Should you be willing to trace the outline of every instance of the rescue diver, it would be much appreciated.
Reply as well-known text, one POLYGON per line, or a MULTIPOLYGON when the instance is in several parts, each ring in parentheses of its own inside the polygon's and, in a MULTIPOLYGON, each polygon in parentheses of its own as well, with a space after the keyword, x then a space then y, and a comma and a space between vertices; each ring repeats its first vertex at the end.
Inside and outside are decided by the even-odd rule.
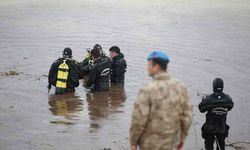
MULTIPOLYGON (((85 58, 82 62, 81 64, 81 68, 85 76, 88 76, 93 67, 93 61, 91 55, 91 50, 87 49, 87 53, 88 52, 86 57, 85 58)), ((100 44, 95 44, 93 48, 94 49, 98 50, 100 52, 101 58, 105 61, 107 61, 110 65, 110 61, 111 61, 109 57, 108 58, 102 49, 102 48, 100 44)))
POLYGON ((220 78, 215 78, 213 82, 213 93, 210 95, 203 97, 202 102, 198 105, 199 109, 201 113, 207 112, 206 117, 206 121, 201 130, 202 130, 202 136, 205 140, 205 149, 208 150, 213 150, 214 141, 215 142, 217 143, 217 150, 225 150, 225 138, 228 137, 228 133, 229 127, 226 123, 227 117, 227 113, 233 108, 234 104, 231 98, 228 94, 223 93, 224 84, 223 80, 220 78))
POLYGON ((88 81, 86 83, 85 87, 89 89, 91 89, 91 91, 108 91, 109 89, 109 84, 110 70, 109 66, 110 68, 109 62, 103 59, 102 60, 101 54, 99 50, 100 49, 95 48, 91 51, 91 55, 94 62, 92 70, 90 72, 88 81))
POLYGON ((81 71, 79 62, 75 61, 77 60, 72 59, 72 50, 68 47, 64 49, 63 53, 63 57, 56 60, 51 66, 49 71, 48 80, 49 83, 47 87, 50 91, 51 87, 51 85, 55 86, 55 93, 58 94, 63 94, 69 92, 73 92, 75 91, 75 87, 78 87, 79 85, 79 78, 80 80, 83 76, 81 71))
POLYGON ((112 58, 111 65, 111 82, 114 83, 124 83, 126 68, 127 70, 127 64, 125 59, 124 58, 124 54, 122 53, 121 52, 119 47, 117 46, 113 46, 109 49, 110 53, 110 57, 112 58))
POLYGON ((84 76, 88 76, 93 66, 93 61, 91 55, 91 49, 90 48, 86 50, 87 52, 87 56, 86 54, 85 58, 81 63, 81 69, 84 75, 84 76))
POLYGON ((102 48, 100 44, 95 44, 93 48, 94 49, 98 49, 100 52, 101 57, 104 61, 108 61, 110 64, 111 59, 107 56, 106 55, 102 48))

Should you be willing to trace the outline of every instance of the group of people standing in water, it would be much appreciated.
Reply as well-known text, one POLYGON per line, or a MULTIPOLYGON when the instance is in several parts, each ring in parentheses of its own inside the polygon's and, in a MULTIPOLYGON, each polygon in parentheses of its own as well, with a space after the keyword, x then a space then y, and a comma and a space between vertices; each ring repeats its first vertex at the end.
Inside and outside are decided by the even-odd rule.
POLYGON ((109 49, 110 57, 106 56, 100 44, 96 44, 92 49, 88 50, 88 54, 82 62, 78 62, 72 58, 72 50, 68 47, 63 50, 63 57, 58 59, 51 65, 48 77, 48 89, 51 89, 51 85, 55 86, 55 94, 63 94, 69 92, 74 92, 75 88, 79 86, 79 80, 84 78, 84 87, 93 91, 108 91, 111 84, 109 83, 116 83, 123 84, 125 79, 125 73, 127 68, 127 64, 123 54, 118 46, 113 46, 109 49))
MULTIPOLYGON (((178 80, 172 77, 168 72, 168 66, 170 59, 166 53, 159 51, 154 51, 149 54, 147 59, 148 63, 148 73, 153 79, 153 81, 141 89, 134 104, 130 129, 130 138, 131 150, 137 150, 138 146, 143 150, 172 150, 175 148, 182 150, 185 141, 192 121, 192 105, 186 87, 178 80)), ((118 46, 113 46, 109 49, 110 57, 107 57, 103 51, 101 45, 97 44, 88 53, 87 57, 80 63, 72 58, 72 50, 66 47, 63 52, 63 57, 56 60, 52 65, 49 72, 49 83, 48 88, 51 89, 51 85, 55 86, 55 94, 62 94, 75 91, 75 87, 79 86, 79 79, 84 79, 84 87, 93 91, 108 91, 111 83, 123 84, 127 67, 125 59, 118 46)), ((205 140, 205 150, 213 150, 214 143, 216 142, 217 150, 225 150, 225 139, 228 135, 229 127, 226 123, 227 117, 227 113, 233 108, 234 104, 230 96, 223 92, 224 86, 224 81, 220 78, 215 78, 213 82, 213 93, 202 98, 202 102, 198 106, 201 113, 207 112, 206 117, 206 121, 202 127, 202 136, 205 140)))

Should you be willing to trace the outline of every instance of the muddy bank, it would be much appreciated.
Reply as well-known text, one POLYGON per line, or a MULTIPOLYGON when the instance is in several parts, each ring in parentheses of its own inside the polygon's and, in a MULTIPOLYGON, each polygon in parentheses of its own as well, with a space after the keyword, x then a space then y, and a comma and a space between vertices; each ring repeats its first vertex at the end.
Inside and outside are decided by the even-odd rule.
POLYGON ((147 76, 145 58, 148 52, 157 49, 164 50, 172 57, 169 69, 172 75, 183 81, 188 88, 194 107, 194 118, 190 133, 185 145, 186 150, 201 149, 203 147, 200 130, 204 120, 204 115, 198 112, 197 106, 201 98, 197 93, 208 93, 212 91, 212 80, 216 77, 222 77, 225 81, 225 92, 230 93, 235 103, 234 109, 229 113, 228 122, 231 126, 229 137, 227 141, 228 149, 250 148, 250 120, 248 116, 250 81, 250 54, 249 50, 250 32, 250 3, 246 0, 236 1, 232 0, 226 1, 222 0, 217 2, 192 0, 187 2, 170 0, 142 1, 108 0, 104 1, 90 0, 74 0, 62 2, 57 0, 48 1, 32 0, 10 1, 4 0, 0 2, 0 52, 1 57, 0 70, 0 147, 5 150, 26 149, 83 149, 94 150, 105 149, 129 149, 128 136, 133 103, 140 87, 152 80, 147 76), (57 96, 47 92, 47 73, 52 62, 62 54, 63 47, 72 47, 73 55, 76 60, 82 60, 85 55, 85 48, 91 47, 99 42, 108 54, 108 48, 113 45, 119 45, 124 53, 128 64, 128 71, 126 75, 126 83, 124 88, 114 87, 109 93, 91 94, 81 86, 77 88, 75 93, 64 96, 57 96))

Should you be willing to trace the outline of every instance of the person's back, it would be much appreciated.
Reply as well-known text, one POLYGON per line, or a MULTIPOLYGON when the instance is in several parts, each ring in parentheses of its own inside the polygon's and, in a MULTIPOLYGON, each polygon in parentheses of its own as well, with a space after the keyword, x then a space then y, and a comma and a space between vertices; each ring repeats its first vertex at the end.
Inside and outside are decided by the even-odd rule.
POLYGON ((110 66, 109 61, 106 60, 101 58, 99 51, 98 51, 95 49, 94 48, 91 52, 91 53, 93 56, 91 57, 94 57, 94 64, 89 76, 89 79, 86 84, 87 84, 87 88, 89 88, 93 91, 107 91, 109 90, 109 86, 110 66))
POLYGON ((107 55, 106 57, 106 55, 102 48, 103 47, 99 44, 95 44, 93 48, 94 49, 95 49, 99 50, 101 58, 101 59, 107 63, 109 63, 110 66, 111 60, 107 55))
POLYGON ((159 52, 154 52, 149 55, 148 60, 148 69, 149 75, 153 77, 154 81, 146 86, 140 90, 137 100, 135 101, 130 131, 130 137, 131 149, 133 150, 137 149, 137 144, 141 150, 171 150, 177 146, 181 148, 186 137, 190 126, 191 125, 192 109, 191 103, 188 96, 187 91, 180 81, 174 79, 166 72, 167 64, 169 60, 165 53, 159 52))
POLYGON ((223 80, 219 78, 215 78, 213 86, 214 86, 214 93, 208 96, 203 97, 202 101, 199 105, 199 109, 202 113, 207 112, 206 115, 206 121, 202 128, 202 136, 205 140, 205 146, 206 150, 211 150, 213 149, 213 145, 215 138, 216 137, 218 141, 217 145, 217 147, 219 143, 220 149, 224 150, 225 148, 225 144, 224 140, 228 135, 229 126, 226 123, 228 110, 229 112, 233 107, 233 102, 230 96, 224 93, 223 92, 223 80), (216 89, 218 88, 219 90, 216 89))
POLYGON ((75 90, 74 88, 79 86, 79 79, 82 78, 82 74, 80 68, 80 64, 72 58, 72 52, 70 48, 65 48, 64 52, 63 57, 58 59, 51 65, 48 77, 48 81, 49 83, 48 87, 50 90, 51 86, 51 85, 55 86, 56 91, 54 92, 57 94, 63 94, 67 92, 74 92, 75 90))
POLYGON ((87 54, 82 62, 80 63, 81 69, 83 73, 83 74, 85 77, 88 76, 93 66, 93 61, 91 55, 91 50, 89 49, 87 49, 87 54))
POLYGON ((216 133, 225 132, 226 128, 226 126, 227 112, 232 109, 233 103, 230 97, 230 96, 223 93, 222 94, 221 92, 220 97, 218 100, 218 95, 214 94, 212 94, 206 97, 201 101, 203 102, 199 104, 199 108, 201 112, 203 112, 207 111, 206 118, 206 122, 207 130, 209 130, 209 132, 216 133))
POLYGON ((94 75, 96 77, 93 83, 94 83, 94 89, 92 90, 97 91, 105 91, 109 90, 109 71, 110 71, 109 67, 109 63, 106 61, 102 61, 104 60, 100 59, 98 60, 94 63, 93 70, 91 72, 90 77, 90 78, 94 76, 91 76, 91 75, 96 74, 94 75))
POLYGON ((110 51, 110 55, 112 59, 111 66, 111 82, 116 83, 124 83, 126 68, 127 70, 127 64, 125 59, 124 58, 124 54, 120 52, 120 51, 119 47, 115 46, 112 46, 109 51, 110 51))
MULTIPOLYGON (((172 78, 169 74, 165 73, 158 75, 154 77, 154 81, 150 84, 144 88, 140 91, 146 95, 149 103, 150 103, 150 114, 148 117, 148 121, 145 127, 144 132, 141 136, 140 143, 142 149, 149 149, 147 150, 153 149, 157 150, 166 149, 173 149, 178 143, 181 138, 181 128, 182 128, 180 123, 182 119, 181 114, 183 109, 189 109, 190 106, 186 104, 188 97, 186 89, 182 84, 182 83, 177 80, 172 78)), ((139 122, 141 118, 137 118, 139 122)), ((183 127, 188 129, 188 126, 183 127)))

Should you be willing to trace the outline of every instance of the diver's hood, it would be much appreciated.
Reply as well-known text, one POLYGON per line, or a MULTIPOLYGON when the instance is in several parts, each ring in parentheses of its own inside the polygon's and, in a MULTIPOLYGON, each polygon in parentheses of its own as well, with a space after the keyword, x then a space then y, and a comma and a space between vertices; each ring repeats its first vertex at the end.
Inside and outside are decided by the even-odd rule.
POLYGON ((224 84, 222 79, 220 78, 216 78, 215 80, 214 78, 213 85, 213 89, 214 93, 222 93, 223 92, 224 84))

